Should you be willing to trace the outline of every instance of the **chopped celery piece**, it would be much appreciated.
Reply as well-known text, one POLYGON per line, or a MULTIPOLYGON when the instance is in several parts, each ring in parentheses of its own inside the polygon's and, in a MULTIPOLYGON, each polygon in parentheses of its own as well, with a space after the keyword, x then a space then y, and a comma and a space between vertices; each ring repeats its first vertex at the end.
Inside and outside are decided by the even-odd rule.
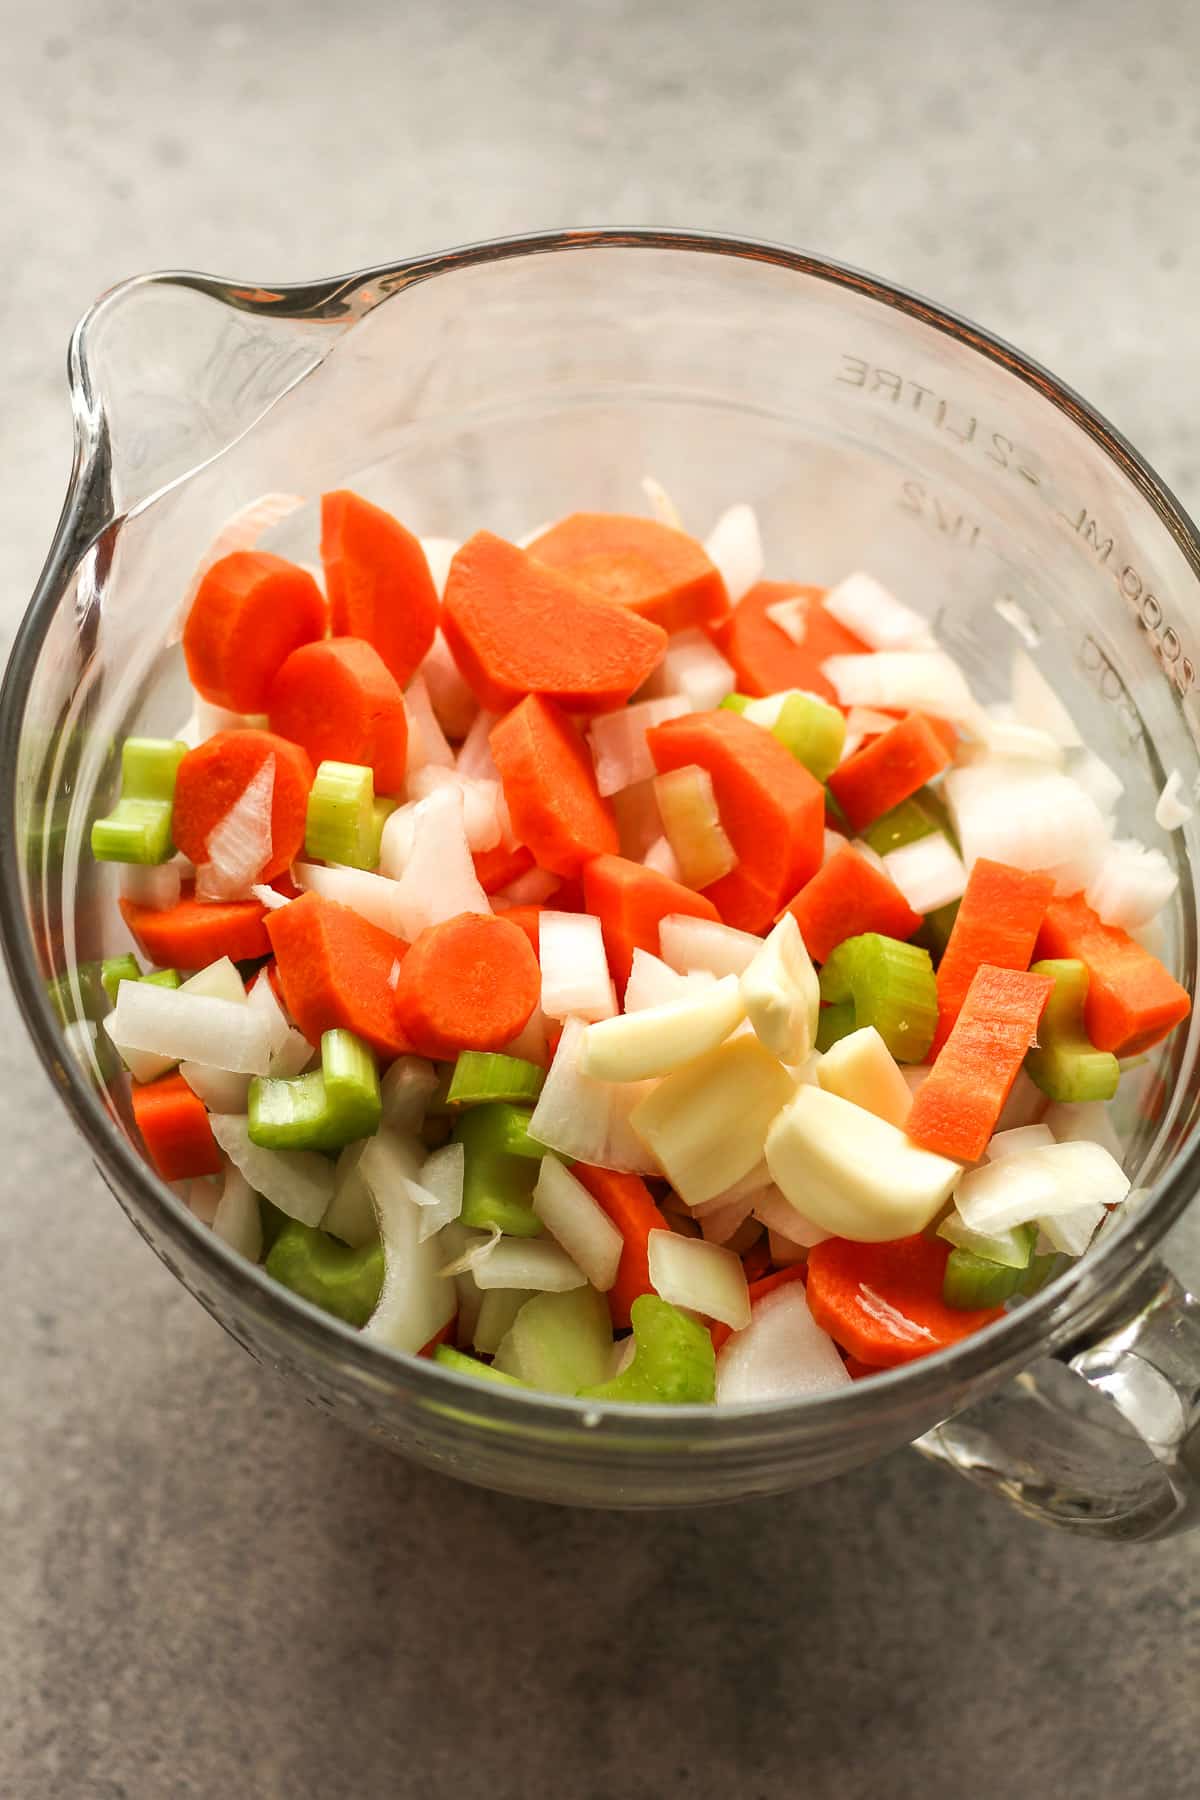
POLYGON ((854 1002, 822 1005, 819 1010, 815 1046, 818 1052, 823 1054, 844 1038, 850 1035, 857 1029, 854 1002))
POLYGON ((365 1325, 378 1304, 384 1276, 384 1252, 380 1242, 352 1250, 320 1230, 289 1218, 274 1238, 266 1257, 266 1270, 277 1282, 356 1328, 365 1325))
POLYGON ((999 1306, 1016 1292, 1021 1282, 1022 1270, 991 1261, 968 1249, 957 1247, 951 1251, 946 1264, 943 1282, 943 1300, 948 1307, 966 1310, 999 1306))
POLYGON ((289 1216, 264 1196, 260 1194, 258 1199, 263 1242, 263 1256, 265 1257, 285 1228, 292 1222, 289 1216))
POLYGON ((68 974, 53 978, 46 983, 47 996, 61 1024, 65 1026, 85 1020, 99 1022, 106 1012, 102 965, 90 961, 76 965, 74 987, 68 974))
POLYGON ((446 1097, 447 1104, 452 1107, 502 1101, 513 1102, 537 1100, 545 1080, 545 1072, 535 1064, 505 1054, 465 1050, 459 1054, 446 1097))
POLYGON ((745 712, 752 702, 750 696, 735 692, 726 696, 720 701, 719 708, 733 711, 740 714, 745 712))
POLYGON ((502 1103, 489 1103, 466 1108, 453 1129, 452 1140, 463 1145, 465 1153, 463 1201, 460 1222, 466 1227, 485 1230, 495 1228, 512 1236, 539 1236, 543 1228, 532 1207, 532 1194, 538 1173, 538 1162, 523 1152, 515 1154, 510 1146, 515 1127, 512 1115, 516 1109, 502 1103))
POLYGON ((111 814, 92 823, 91 848, 94 859, 144 865, 159 865, 169 860, 174 853, 171 829, 173 799, 177 769, 188 748, 182 741, 129 738, 122 747, 120 799, 111 814))
POLYGON ((832 1006, 853 1002, 856 1028, 874 1026, 897 1062, 921 1063, 930 1051, 937 1020, 937 986, 928 950, 874 933, 866 933, 848 939, 834 949, 820 972, 821 999, 832 1006))
POLYGON ((357 1139, 370 1136, 378 1129, 382 1111, 377 1069, 372 1051, 349 1031, 334 1029, 324 1032, 321 1045, 322 1068, 291 1078, 255 1077, 250 1084, 248 1098, 248 1129, 251 1143, 273 1150, 307 1150, 332 1152, 357 1139))
POLYGON ((143 977, 136 959, 130 952, 123 955, 105 959, 101 965, 101 983, 111 1003, 115 1004, 118 989, 122 980, 139 980, 143 977))
POLYGON ((961 904, 960 900, 953 900, 925 915, 922 925, 909 941, 928 950, 938 963, 944 954, 961 904))
POLYGON ((955 1247, 970 1251, 982 1259, 1020 1271, 1028 1267, 1037 1239, 1037 1227, 1032 1223, 993 1233, 983 1233, 970 1228, 956 1211, 952 1211, 938 1224, 936 1234, 955 1247))
POLYGON ((918 841, 940 829, 940 824, 933 811, 916 795, 912 795, 885 813, 863 832, 864 841, 880 856, 918 841))
POLYGON ((445 1344, 439 1344, 432 1353, 434 1361, 459 1373, 501 1385, 524 1389, 528 1384, 515 1376, 445 1344))
POLYGON ((1052 977, 1054 984, 1038 1026, 1038 1046, 1026 1054, 1024 1068, 1038 1088, 1056 1102, 1107 1101, 1117 1092, 1121 1068, 1114 1054, 1096 1049, 1088 1039, 1083 1018, 1088 986, 1088 969, 1083 962, 1071 959, 1051 959, 1033 963, 1031 973, 1052 977))
POLYGON ((181 984, 181 977, 176 969, 163 969, 138 977, 144 984, 153 985, 173 990, 179 988, 181 984))
POLYGON ((731 871, 738 860, 721 822, 710 772, 694 763, 656 776, 653 785, 665 836, 676 858, 683 884, 701 890, 731 871))
POLYGON ((607 1300, 594 1289, 585 1285, 565 1292, 541 1292, 522 1306, 495 1354, 494 1367, 531 1386, 548 1392, 573 1395, 604 1378, 611 1364, 612 1331, 607 1300))
POLYGON ((1033 1255, 1027 1268, 1021 1276, 1018 1292, 1027 1297, 1034 1295, 1051 1280, 1058 1271, 1062 1259, 1059 1252, 1052 1251, 1033 1255))
POLYGON ((772 733, 818 781, 824 782, 838 765, 845 739, 845 717, 838 709, 816 696, 803 693, 792 693, 786 698, 775 722, 770 728, 772 733))
POLYGON ((632 1360, 621 1373, 604 1382, 581 1390, 581 1397, 598 1400, 664 1404, 711 1403, 715 1397, 715 1355, 710 1334, 702 1325, 656 1295, 646 1294, 634 1299, 630 1314, 636 1349, 632 1360))
POLYGON ((328 760, 320 764, 308 798, 305 838, 305 855, 331 863, 360 868, 373 868, 378 860, 381 827, 377 826, 372 771, 369 767, 328 760))

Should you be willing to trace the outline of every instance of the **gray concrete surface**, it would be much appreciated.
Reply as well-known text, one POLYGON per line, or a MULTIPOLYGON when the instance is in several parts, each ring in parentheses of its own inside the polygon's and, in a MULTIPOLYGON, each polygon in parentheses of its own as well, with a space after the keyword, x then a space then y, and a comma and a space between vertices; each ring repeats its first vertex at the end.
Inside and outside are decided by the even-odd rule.
MULTIPOLYGON (((1107 1552, 1040 1532, 905 1454, 819 1491, 709 1514, 628 1518, 559 1512, 463 1489, 382 1456, 269 1384, 147 1254, 112 1205, 27 1053, 7 997, 0 1040, 4 1180, 0 1264, 0 1792, 14 1800, 389 1796, 773 1800, 782 1795, 1180 1800, 1194 1792, 1199 1542, 1107 1552)), ((1140 444, 1193 507, 1200 506, 1197 343, 1200 23, 1188 5, 946 0, 942 3, 602 0, 414 5, 53 0, 4 10, 0 82, 0 628, 7 642, 49 540, 70 457, 62 355, 72 321, 100 288, 151 265, 189 264, 257 280, 300 277, 506 229, 573 222, 665 222, 735 228, 817 247, 924 289, 1011 336, 1084 390, 1140 444)))

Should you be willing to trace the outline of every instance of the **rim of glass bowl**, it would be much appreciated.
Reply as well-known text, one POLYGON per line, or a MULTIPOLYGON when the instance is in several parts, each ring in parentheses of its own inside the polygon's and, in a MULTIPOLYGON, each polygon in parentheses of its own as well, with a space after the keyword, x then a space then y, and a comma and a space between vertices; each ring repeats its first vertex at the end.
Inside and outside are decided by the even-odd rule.
MULTIPOLYGON (((1083 1309, 1093 1310, 1128 1282, 1193 1196, 1200 1177, 1200 1134, 1195 1134, 1147 1201, 1075 1266, 1018 1309, 954 1347, 826 1396, 727 1408, 646 1406, 613 1408, 537 1392, 518 1395, 377 1344, 279 1285, 224 1244, 156 1177, 118 1127, 70 1054, 40 980, 15 853, 0 858, 0 931, 12 983, 35 1049, 108 1179, 152 1225, 155 1236, 184 1251, 222 1296, 319 1358, 336 1354, 346 1374, 432 1407, 452 1401, 457 1417, 566 1437, 585 1427, 593 1445, 613 1427, 627 1449, 697 1448, 697 1435, 716 1446, 783 1444, 805 1427, 846 1428, 882 1419, 899 1396, 913 1407, 997 1369, 1010 1370, 1067 1337, 1083 1309)), ((766 241, 688 230, 641 228, 577 228, 505 237, 371 267, 323 281, 265 287, 181 270, 136 276, 100 296, 73 333, 68 362, 76 441, 68 491, 47 561, 15 638, 0 699, 0 842, 15 847, 17 749, 29 679, 62 592, 87 546, 108 524, 108 426, 88 368, 92 322, 133 288, 151 284, 181 285, 258 316, 347 326, 410 285, 473 265, 578 249, 672 250, 762 262, 860 294, 952 337, 1040 392, 1119 466, 1161 520, 1200 581, 1200 531, 1156 473, 1112 425, 1051 373, 998 337, 922 296, 830 259, 766 241)))

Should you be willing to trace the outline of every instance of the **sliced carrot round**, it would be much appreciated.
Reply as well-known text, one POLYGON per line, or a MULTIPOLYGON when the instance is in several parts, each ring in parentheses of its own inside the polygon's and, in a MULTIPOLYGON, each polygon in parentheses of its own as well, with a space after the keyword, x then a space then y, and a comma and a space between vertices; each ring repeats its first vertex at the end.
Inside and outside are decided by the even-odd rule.
POLYGON ((729 613, 729 601, 723 579, 700 543, 685 533, 650 519, 609 513, 576 513, 559 522, 526 547, 533 558, 586 585, 605 597, 658 624, 670 634, 689 628, 719 625, 729 613))
POLYGON ((308 795, 314 780, 313 765, 303 748, 274 733, 250 728, 237 728, 216 734, 189 752, 181 761, 177 775, 171 828, 177 848, 196 865, 206 861, 209 835, 240 798, 269 756, 275 759, 271 820, 271 847, 269 859, 256 879, 268 883, 287 869, 303 847, 308 795))
POLYGON ((540 992, 540 968, 526 932, 500 915, 463 914, 426 929, 415 940, 401 966, 395 994, 396 1014, 404 1033, 419 1055, 446 1060, 464 1050, 499 1051, 522 1031, 537 1005, 540 992))
POLYGON ((412 1049, 396 1018, 393 980, 407 952, 407 946, 348 907, 311 892, 268 915, 266 929, 275 958, 275 976, 287 1010, 308 1040, 317 1045, 324 1030, 339 1028, 350 1030, 370 1044, 386 1060, 412 1049))
POLYGON ((739 692, 761 697, 787 688, 800 687, 836 703, 837 695, 820 668, 824 659, 838 654, 867 654, 869 647, 841 625, 819 604, 825 590, 819 587, 766 581, 756 584, 737 605, 726 623, 713 635, 735 670, 739 692), (804 636, 798 644, 768 614, 767 609, 783 600, 804 600, 804 636))
POLYGON ((1003 1309, 958 1310, 947 1306, 941 1296, 949 1243, 920 1235, 873 1244, 832 1237, 812 1247, 807 1256, 807 1299, 813 1319, 851 1357, 876 1369, 908 1362, 952 1345, 1002 1316, 1003 1309))
POLYGON ((327 602, 309 571, 270 553, 241 549, 218 560, 204 574, 184 625, 183 646, 190 681, 204 700, 242 714, 266 711, 268 689, 280 667, 298 646, 320 639, 326 630, 327 602))
POLYGON ((627 701, 661 661, 668 639, 659 627, 538 561, 524 551, 483 530, 461 547, 450 565, 443 604, 442 631, 458 665, 480 704, 499 713, 532 693, 560 703, 570 712, 591 714, 612 710, 627 701))
POLYGON ((391 795, 402 789, 406 766, 408 732, 403 691, 373 646, 364 640, 344 636, 306 645, 293 652, 276 675, 268 696, 270 729, 302 746, 315 766, 328 759, 372 767, 376 794, 391 795))
POLYGON ((153 966, 187 971, 200 969, 225 956, 236 963, 266 956, 270 948, 264 923, 266 908, 257 900, 200 903, 189 892, 174 905, 160 910, 122 898, 119 903, 123 919, 145 957, 153 966))
MULTIPOLYGON (((494 726, 488 742, 498 768, 515 835, 528 847, 540 867, 569 878, 579 873, 592 857, 620 849, 613 811, 598 791, 592 759, 578 732, 560 709, 538 695, 530 695, 494 726)), ((747 725, 765 739, 770 735, 747 725)))
POLYGON ((432 646, 438 622, 438 597, 420 541, 390 514, 347 489, 322 495, 321 518, 321 550, 334 635, 364 639, 373 645, 399 685, 405 687, 432 646))

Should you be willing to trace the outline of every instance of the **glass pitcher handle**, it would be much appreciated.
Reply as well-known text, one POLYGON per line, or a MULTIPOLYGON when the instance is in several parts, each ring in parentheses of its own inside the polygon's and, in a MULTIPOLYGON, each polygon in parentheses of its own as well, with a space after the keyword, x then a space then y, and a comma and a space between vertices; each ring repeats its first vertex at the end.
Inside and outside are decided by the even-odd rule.
POLYGON ((1200 1303, 1158 1262, 1152 1263, 1107 1319, 1058 1353, 1026 1370, 1004 1390, 929 1431, 914 1447, 1040 1520, 1074 1532, 1112 1540, 1140 1540, 1172 1534, 1200 1524, 1200 1303))

